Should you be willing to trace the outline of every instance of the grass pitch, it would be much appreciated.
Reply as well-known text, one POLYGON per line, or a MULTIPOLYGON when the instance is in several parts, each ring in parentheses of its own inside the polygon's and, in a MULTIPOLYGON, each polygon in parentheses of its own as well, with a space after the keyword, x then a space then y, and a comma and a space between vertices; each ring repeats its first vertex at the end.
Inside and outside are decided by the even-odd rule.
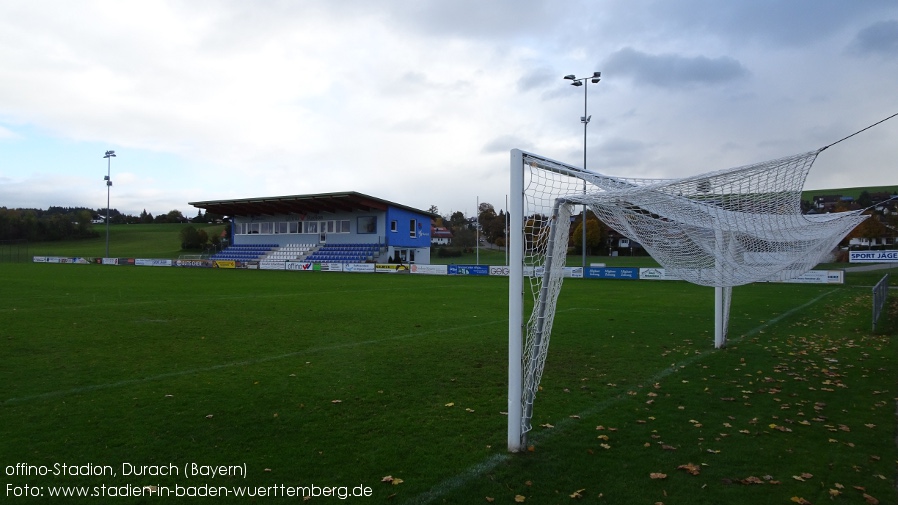
MULTIPOLYGON (((352 500, 395 503, 659 503, 824 503, 894 503, 896 345, 894 339, 895 303, 879 333, 870 334, 868 288, 773 284, 735 288, 729 349, 713 351, 713 290, 678 282, 567 280, 559 304, 542 390, 536 399, 532 453, 509 455, 506 450, 507 283, 505 279, 64 265, 0 264, 0 405, 0 464, 6 497, 39 488, 44 496, 27 501, 60 502, 46 495, 51 486, 254 486, 370 487, 371 496, 352 500), (110 466, 117 476, 17 475, 18 465, 110 466), (183 469, 192 462, 204 468, 244 469, 227 475, 185 477, 183 469), (123 464, 157 470, 175 464, 179 475, 122 475, 123 464)), ((268 495, 234 502, 296 502, 268 495)), ((155 502, 159 497, 116 498, 121 503, 155 502)), ((102 498, 82 498, 81 503, 104 503, 102 498)))

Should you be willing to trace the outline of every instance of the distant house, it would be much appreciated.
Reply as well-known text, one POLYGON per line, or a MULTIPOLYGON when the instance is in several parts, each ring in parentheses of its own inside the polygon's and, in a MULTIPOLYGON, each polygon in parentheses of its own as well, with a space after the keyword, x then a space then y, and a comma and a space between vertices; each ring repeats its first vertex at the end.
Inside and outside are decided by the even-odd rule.
POLYGON ((844 207, 853 208, 854 206, 854 198, 850 196, 834 195, 820 195, 813 198, 813 207, 818 213, 835 212, 836 207, 840 205, 844 207))
POLYGON ((448 229, 444 227, 431 226, 431 245, 450 245, 452 242, 453 236, 452 232, 448 229))

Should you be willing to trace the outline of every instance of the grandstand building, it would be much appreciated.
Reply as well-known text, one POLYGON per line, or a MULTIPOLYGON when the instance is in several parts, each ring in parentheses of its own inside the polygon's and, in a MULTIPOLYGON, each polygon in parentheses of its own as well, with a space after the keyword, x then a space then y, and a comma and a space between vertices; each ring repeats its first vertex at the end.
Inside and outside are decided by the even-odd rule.
POLYGON ((430 264, 431 220, 438 215, 356 192, 334 193, 193 202, 188 204, 212 213, 231 217, 231 245, 212 259, 232 259, 240 261, 289 260, 317 263, 401 263, 430 264))

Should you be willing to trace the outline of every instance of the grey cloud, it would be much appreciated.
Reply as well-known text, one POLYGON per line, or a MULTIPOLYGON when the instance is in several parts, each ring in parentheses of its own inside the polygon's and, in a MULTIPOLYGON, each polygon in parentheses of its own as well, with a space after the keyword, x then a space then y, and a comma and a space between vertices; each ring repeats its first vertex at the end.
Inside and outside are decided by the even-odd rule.
POLYGON ((714 84, 732 81, 749 76, 749 72, 738 60, 728 57, 709 58, 705 56, 687 57, 671 54, 654 55, 641 52, 627 46, 612 54, 603 66, 607 70, 606 75, 624 75, 632 77, 639 84, 648 84, 665 88, 681 88, 696 84, 714 84))
POLYGON ((865 56, 871 55, 891 59, 898 57, 898 20, 888 20, 875 23, 859 31, 846 50, 850 54, 865 56))
POLYGON ((533 148, 533 143, 518 136, 509 134, 496 137, 485 144, 481 150, 483 154, 507 153, 512 149, 520 149, 527 150, 533 148))
POLYGON ((545 87, 561 78, 551 69, 546 67, 540 67, 529 71, 518 79, 517 84, 518 91, 524 92, 545 87))

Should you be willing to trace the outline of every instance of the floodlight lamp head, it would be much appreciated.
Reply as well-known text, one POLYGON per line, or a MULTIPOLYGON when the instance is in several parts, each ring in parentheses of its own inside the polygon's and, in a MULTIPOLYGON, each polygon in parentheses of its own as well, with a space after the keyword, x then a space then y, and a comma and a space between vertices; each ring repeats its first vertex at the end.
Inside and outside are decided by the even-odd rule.
POLYGON ((583 85, 583 82, 579 80, 578 80, 571 83, 573 86, 579 86, 583 85))
POLYGON ((109 150, 105 152, 105 154, 104 158, 116 157, 115 151, 113 150, 109 150))
POLYGON ((575 75, 571 74, 564 76, 564 79, 569 80, 573 80, 575 79, 575 75))

